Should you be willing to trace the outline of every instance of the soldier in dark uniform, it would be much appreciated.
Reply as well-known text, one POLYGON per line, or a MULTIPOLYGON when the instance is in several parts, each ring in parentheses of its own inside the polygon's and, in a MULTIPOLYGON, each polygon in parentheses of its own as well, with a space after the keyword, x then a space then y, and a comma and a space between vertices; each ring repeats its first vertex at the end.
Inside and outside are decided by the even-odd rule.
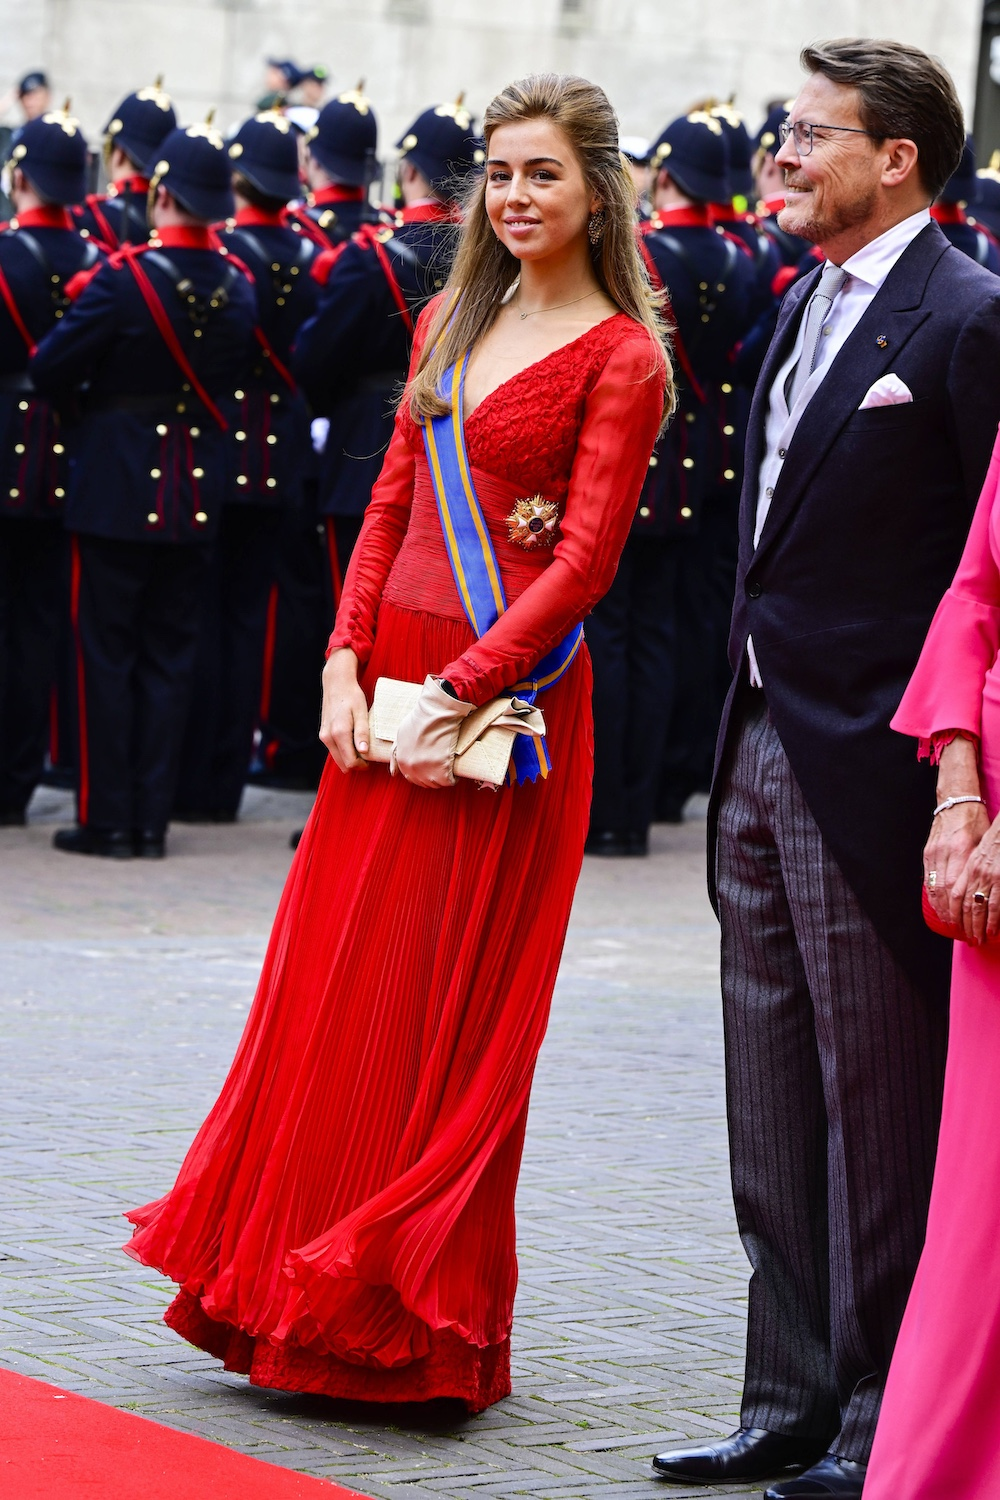
POLYGON ((720 128, 702 112, 672 122, 654 145, 653 213, 641 242, 652 282, 667 292, 670 320, 675 324, 674 359, 679 405, 671 425, 655 446, 631 535, 610 592, 587 621, 586 634, 594 665, 595 779, 588 853, 607 855, 641 855, 647 852, 649 826, 656 812, 662 762, 672 714, 681 700, 689 717, 705 698, 716 642, 706 570, 713 564, 700 543, 707 524, 705 510, 733 434, 725 433, 732 391, 731 352, 751 320, 756 278, 751 260, 729 237, 716 233, 709 204, 728 194, 728 147, 720 128))
POLYGON ((110 186, 105 194, 89 194, 74 215, 81 233, 95 240, 104 251, 111 253, 124 243, 143 244, 148 239, 147 204, 150 173, 159 156, 159 147, 168 134, 177 127, 177 117, 169 97, 158 82, 123 98, 105 127, 104 138, 104 160, 110 186))
POLYGON ((341 583, 391 434, 396 401, 407 371, 412 333, 418 313, 446 281, 458 238, 458 201, 483 153, 467 112, 459 103, 424 110, 400 139, 399 185, 404 205, 394 226, 365 225, 348 246, 321 257, 314 273, 323 286, 316 315, 300 329, 292 364, 315 413, 329 420, 320 474, 319 510, 327 532, 331 620, 339 601, 341 583))
POLYGON ((978 169, 976 173, 977 182, 974 220, 977 225, 986 228, 1000 243, 1000 151, 994 151, 988 167, 978 169))
POLYGON ((64 113, 51 113, 22 127, 12 159, 12 195, 18 215, 0 235, 0 825, 23 824, 27 805, 42 771, 60 628, 65 540, 62 518, 67 482, 66 443, 57 410, 34 389, 27 370, 31 348, 60 320, 69 304, 67 289, 75 275, 98 261, 98 250, 75 233, 67 206, 79 202, 86 189, 86 143, 76 122, 64 113))
MULTIPOLYGON (((275 560, 276 582, 269 622, 265 681, 261 704, 261 742, 254 773, 259 780, 282 785, 316 785, 326 755, 316 737, 318 684, 329 627, 327 606, 328 586, 323 522, 317 511, 317 498, 327 420, 318 417, 314 425, 316 453, 312 454, 304 504, 295 511, 283 531, 275 560)), ((363 224, 378 222, 379 215, 369 202, 369 188, 377 169, 377 121, 371 104, 360 85, 325 104, 306 136, 305 172, 310 186, 309 200, 288 212, 287 224, 324 252, 344 245, 363 224)))
POLYGON ((310 188, 310 202, 290 213, 289 222, 314 240, 321 249, 330 249, 350 238, 364 222, 374 222, 378 217, 368 202, 368 191, 376 172, 377 122, 370 102, 359 89, 346 92, 324 106, 308 136, 307 174, 310 188))
POLYGON ((731 235, 741 243, 752 260, 756 279, 757 311, 762 312, 770 305, 773 281, 782 263, 778 248, 750 206, 754 202, 755 187, 752 169, 753 145, 743 117, 731 104, 723 104, 711 110, 709 117, 719 124, 726 139, 729 152, 729 184, 733 195, 712 205, 713 220, 719 230, 731 235))
POLYGON ((977 224, 967 211, 969 207, 975 209, 980 193, 980 182, 976 172, 974 143, 971 135, 966 137, 966 144, 960 164, 931 207, 931 214, 953 246, 995 274, 1000 274, 1000 249, 992 234, 985 226, 977 224))
POLYGON ((125 246, 98 270, 63 320, 40 343, 29 366, 37 387, 55 398, 85 386, 83 414, 74 438, 66 511, 73 552, 73 615, 78 654, 80 730, 77 828, 57 832, 54 842, 63 851, 116 857, 163 856, 208 579, 210 552, 227 494, 226 424, 217 399, 235 390, 252 357, 256 310, 247 274, 213 244, 210 224, 233 213, 229 160, 222 137, 206 124, 173 131, 162 144, 151 182, 153 237, 148 246, 125 246))
POLYGON ((243 124, 228 146, 237 214, 219 233, 221 244, 251 270, 257 303, 258 345, 252 366, 241 375, 238 388, 219 403, 229 423, 230 475, 216 543, 193 700, 184 743, 174 816, 181 821, 235 821, 249 766, 265 668, 265 639, 276 551, 289 518, 301 509, 310 438, 309 412, 290 370, 292 343, 301 324, 313 312, 318 289, 309 272, 318 251, 314 241, 284 224, 285 207, 298 191, 298 154, 295 133, 283 115, 264 111, 243 124))

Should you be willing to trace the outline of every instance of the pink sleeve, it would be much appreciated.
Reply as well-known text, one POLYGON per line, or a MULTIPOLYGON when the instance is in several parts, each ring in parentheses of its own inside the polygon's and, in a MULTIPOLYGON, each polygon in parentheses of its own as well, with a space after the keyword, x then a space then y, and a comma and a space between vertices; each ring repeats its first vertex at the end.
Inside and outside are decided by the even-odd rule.
POLYGON ((934 616, 919 659, 892 723, 893 729, 928 743, 939 732, 958 729, 980 738, 984 681, 1000 650, 1000 574, 991 544, 994 515, 1000 502, 1000 440, 998 436, 959 568, 934 616))
POLYGON ((463 700, 482 704, 527 676, 540 659, 580 622, 611 586, 631 525, 662 414, 666 366, 650 335, 639 331, 613 351, 587 399, 564 513, 552 563, 520 595, 489 630, 441 673, 463 700))

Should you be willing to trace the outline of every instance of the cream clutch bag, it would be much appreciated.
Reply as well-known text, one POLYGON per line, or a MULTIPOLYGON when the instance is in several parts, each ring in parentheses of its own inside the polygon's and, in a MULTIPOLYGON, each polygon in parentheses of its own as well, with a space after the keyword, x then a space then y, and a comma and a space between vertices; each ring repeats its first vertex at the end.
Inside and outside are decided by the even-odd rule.
MULTIPOLYGON (((453 770, 456 778, 473 780, 495 787, 501 786, 507 777, 514 741, 517 734, 545 735, 544 719, 540 710, 519 699, 504 696, 496 698, 477 709, 462 721, 453 770)), ((371 746, 364 758, 370 762, 389 763, 399 725, 416 703, 424 685, 382 677, 377 680, 369 718, 371 746)))

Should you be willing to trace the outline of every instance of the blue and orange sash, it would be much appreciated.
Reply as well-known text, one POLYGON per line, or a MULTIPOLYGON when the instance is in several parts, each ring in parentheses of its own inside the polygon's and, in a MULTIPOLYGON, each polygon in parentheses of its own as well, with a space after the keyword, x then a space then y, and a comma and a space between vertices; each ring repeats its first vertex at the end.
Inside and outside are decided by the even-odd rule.
MULTIPOLYGON (((507 608, 498 562, 472 478, 466 450, 463 417, 464 378, 468 360, 467 352, 443 375, 442 393, 450 402, 450 412, 424 422, 423 437, 442 530, 456 585, 466 614, 478 638, 483 635, 507 608)), ((583 638, 583 624, 579 624, 537 664, 530 679, 517 683, 512 692, 532 704, 538 694, 553 686, 573 662, 583 638)), ((519 734, 515 739, 511 765, 511 780, 514 785, 546 776, 552 765, 543 738, 519 734)))

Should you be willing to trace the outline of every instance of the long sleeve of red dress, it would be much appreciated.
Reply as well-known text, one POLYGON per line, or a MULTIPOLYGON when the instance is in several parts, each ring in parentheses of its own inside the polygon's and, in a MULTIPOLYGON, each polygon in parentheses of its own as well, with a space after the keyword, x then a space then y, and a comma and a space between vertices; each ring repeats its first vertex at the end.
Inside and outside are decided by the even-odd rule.
MULTIPOLYGON (((631 524, 661 417, 665 377, 663 359, 644 327, 622 319, 625 326, 585 395, 577 432, 575 454, 560 518, 560 536, 547 565, 508 607, 494 625, 458 658, 439 667, 463 700, 483 703, 530 674, 536 663, 578 623, 610 587, 631 524)), ((393 438, 348 572, 331 648, 350 647, 364 664, 371 653, 382 592, 407 531, 417 470, 425 462, 422 452, 414 450, 411 419, 404 405, 397 417, 393 438)), ((514 424, 527 406, 544 409, 547 386, 562 350, 544 360, 505 385, 486 400, 498 402, 514 424)))

